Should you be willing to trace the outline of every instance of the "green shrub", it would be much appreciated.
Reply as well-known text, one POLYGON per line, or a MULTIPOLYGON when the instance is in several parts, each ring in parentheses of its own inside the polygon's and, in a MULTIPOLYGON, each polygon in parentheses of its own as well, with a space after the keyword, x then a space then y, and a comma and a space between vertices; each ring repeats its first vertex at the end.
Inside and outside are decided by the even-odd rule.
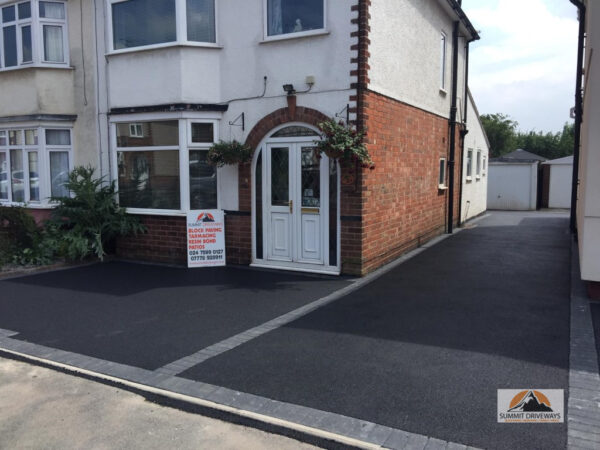
POLYGON ((55 197, 51 200, 58 202, 58 207, 52 212, 52 218, 47 224, 47 230, 48 238, 57 249, 59 254, 63 255, 69 259, 83 259, 90 256, 94 256, 102 260, 106 253, 107 246, 111 245, 117 237, 144 232, 145 228, 136 217, 126 214, 125 210, 118 205, 116 200, 117 194, 114 182, 106 184, 102 178, 95 178, 93 167, 77 167, 69 174, 69 178, 65 185, 72 195, 68 197, 55 197))
POLYGON ((0 206, 0 266, 13 261, 14 256, 26 249, 32 249, 36 247, 42 239, 42 232, 38 227, 33 217, 29 214, 25 208, 8 206, 0 206))

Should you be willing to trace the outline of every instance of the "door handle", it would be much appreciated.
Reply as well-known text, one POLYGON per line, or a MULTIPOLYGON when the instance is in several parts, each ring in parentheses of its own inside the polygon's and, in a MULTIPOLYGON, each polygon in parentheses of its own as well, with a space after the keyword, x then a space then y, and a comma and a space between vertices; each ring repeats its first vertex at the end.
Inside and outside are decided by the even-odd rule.
POLYGON ((293 200, 289 200, 289 206, 290 214, 294 213, 293 212, 293 200))

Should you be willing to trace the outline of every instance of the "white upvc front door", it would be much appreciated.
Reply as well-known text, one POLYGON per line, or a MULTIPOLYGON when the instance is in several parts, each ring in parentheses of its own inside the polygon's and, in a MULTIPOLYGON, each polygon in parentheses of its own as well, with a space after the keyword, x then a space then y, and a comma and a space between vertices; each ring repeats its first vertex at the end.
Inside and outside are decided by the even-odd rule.
POLYGON ((264 158, 265 168, 263 205, 265 206, 264 223, 264 239, 267 261, 274 262, 291 267, 312 264, 325 265, 326 244, 328 240, 329 163, 326 157, 320 158, 312 142, 296 142, 294 143, 272 143, 266 145, 264 158))

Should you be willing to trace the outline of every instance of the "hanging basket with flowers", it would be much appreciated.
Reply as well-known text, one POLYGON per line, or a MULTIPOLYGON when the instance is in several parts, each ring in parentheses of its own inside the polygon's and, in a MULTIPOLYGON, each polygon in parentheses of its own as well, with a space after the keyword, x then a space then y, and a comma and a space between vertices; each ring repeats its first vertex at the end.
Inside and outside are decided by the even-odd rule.
POLYGON ((364 132, 359 132, 353 127, 346 127, 343 122, 332 119, 321 123, 318 126, 323 135, 323 139, 315 142, 319 151, 326 154, 330 158, 346 162, 354 162, 359 164, 364 168, 374 169, 375 166, 363 142, 364 132))
POLYGON ((221 141, 213 145, 208 151, 207 160, 209 164, 217 167, 221 167, 227 165, 232 165, 249 162, 252 157, 253 150, 238 141, 234 140, 232 141, 221 141))

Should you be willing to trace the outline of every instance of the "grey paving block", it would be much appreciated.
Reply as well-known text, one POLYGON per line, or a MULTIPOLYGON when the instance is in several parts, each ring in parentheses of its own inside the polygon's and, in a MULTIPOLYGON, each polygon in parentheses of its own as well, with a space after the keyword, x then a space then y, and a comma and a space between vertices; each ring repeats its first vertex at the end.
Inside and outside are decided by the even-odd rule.
POLYGON ((365 441, 376 445, 383 445, 387 440, 390 436, 394 430, 392 428, 380 425, 376 425, 369 433, 365 439, 365 441))
MULTIPOLYGON (((404 449, 408 443, 409 435, 408 433, 398 430, 393 430, 387 439, 383 444, 383 448, 394 449, 404 449)), ((424 448, 424 444, 422 448, 424 448)))
POLYGON ((369 422, 344 416, 336 414, 326 414, 320 419, 316 425, 319 429, 361 440, 365 440, 371 431, 375 428, 376 424, 369 422))
POLYGON ((437 439, 433 438, 429 438, 425 447, 425 450, 445 450, 446 448, 446 441, 444 441, 437 439))
POLYGON ((466 450, 467 448, 467 446, 465 445, 448 442, 447 446, 446 447, 447 450, 466 450))
POLYGON ((600 427, 595 426, 576 422, 572 422, 570 423, 569 424, 569 429, 572 430, 576 430, 579 432, 596 434, 600 436, 600 427))
POLYGON ((424 450, 424 449, 428 442, 428 438, 424 436, 410 433, 405 447, 406 450, 424 450))
POLYGON ((598 450, 598 443, 592 441, 580 439, 569 436, 568 439, 568 448, 572 448, 570 447, 575 446, 588 450, 598 450))
POLYGON ((600 434, 581 431, 570 428, 568 431, 568 436, 571 437, 581 439, 588 441, 595 442, 598 444, 598 448, 600 448, 600 434))
POLYGON ((241 396, 243 393, 235 391, 226 388, 220 387, 220 388, 206 396, 206 399, 223 405, 235 407, 237 401, 237 397, 241 396))
POLYGON ((273 416, 280 419, 289 421, 297 423, 302 423, 302 421, 307 415, 313 411, 311 408, 295 405, 285 403, 281 403, 273 412, 273 416))

